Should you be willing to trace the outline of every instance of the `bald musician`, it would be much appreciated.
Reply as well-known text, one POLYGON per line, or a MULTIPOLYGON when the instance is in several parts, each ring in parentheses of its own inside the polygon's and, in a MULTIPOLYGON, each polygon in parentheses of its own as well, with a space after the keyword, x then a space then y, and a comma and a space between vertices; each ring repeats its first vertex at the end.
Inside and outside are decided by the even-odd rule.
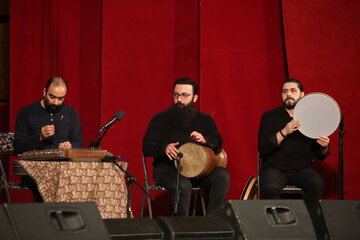
MULTIPOLYGON (((81 126, 77 111, 71 106, 64 104, 68 88, 67 82, 61 77, 54 76, 48 80, 43 91, 43 98, 39 101, 27 106, 23 107, 19 112, 16 120, 14 146, 15 152, 18 154, 31 150, 52 149, 60 149, 81 148, 83 140, 82 141, 81 126)), ((23 184, 33 190, 34 197, 36 201, 42 201, 42 199, 33 180, 27 176, 22 176, 22 180, 23 184)))
MULTIPOLYGON (((184 144, 189 142, 193 142, 210 147, 215 153, 222 145, 222 139, 219 133, 212 117, 195 109, 194 104, 198 98, 198 90, 194 80, 187 78, 180 78, 173 84, 173 106, 159 113, 152 118, 150 122, 143 140, 143 145, 142 149, 145 156, 154 157, 153 167, 154 165, 153 176, 156 183, 172 191, 172 207, 174 208, 175 204, 176 188, 176 179, 177 173, 174 162, 179 152, 178 148, 184 144)), ((226 169, 217 165, 212 172, 207 176, 196 178, 188 178, 180 175, 179 188, 180 192, 177 215, 186 217, 189 213, 192 187, 210 188, 209 197, 209 205, 207 209, 207 214, 211 214, 222 206, 225 202, 229 187, 230 175, 226 169)))
POLYGON ((300 187, 304 190, 304 200, 309 210, 312 211, 316 205, 317 201, 321 198, 324 184, 321 176, 317 173, 313 167, 313 159, 315 158, 321 161, 325 159, 329 154, 329 145, 330 139, 326 136, 319 137, 316 139, 312 139, 305 136, 298 130, 301 123, 297 120, 293 120, 294 110, 296 104, 304 95, 304 91, 302 83, 298 80, 294 79, 288 79, 282 85, 281 90, 283 105, 274 109, 265 112, 262 117, 258 134, 258 148, 260 156, 262 160, 262 167, 260 173, 260 194, 263 199, 280 199, 282 188, 286 185, 293 185, 300 187))

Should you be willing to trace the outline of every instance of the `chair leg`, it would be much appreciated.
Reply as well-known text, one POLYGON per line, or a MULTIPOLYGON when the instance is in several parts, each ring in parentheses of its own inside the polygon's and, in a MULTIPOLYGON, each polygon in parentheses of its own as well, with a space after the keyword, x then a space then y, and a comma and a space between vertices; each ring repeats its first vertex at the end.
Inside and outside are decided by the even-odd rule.
POLYGON ((196 212, 198 196, 200 197, 201 208, 202 210, 203 216, 206 216, 206 208, 203 189, 196 190, 196 193, 195 193, 193 201, 192 216, 196 216, 196 212))
POLYGON ((145 193, 142 193, 141 208, 141 213, 140 217, 143 217, 144 213, 144 209, 145 199, 145 193))
POLYGON ((206 216, 206 208, 204 196, 204 191, 205 190, 201 189, 199 191, 201 203, 202 211, 204 216, 206 216))
POLYGON ((152 219, 153 219, 152 209, 151 200, 148 196, 146 196, 148 203, 149 218, 152 219))
POLYGON ((153 218, 152 212, 151 199, 144 193, 142 193, 141 209, 141 217, 145 216, 144 215, 145 205, 145 198, 147 199, 149 214, 149 216, 152 220, 153 218))
POLYGON ((195 194, 194 195, 192 210, 192 216, 196 216, 197 199, 198 197, 199 191, 202 191, 200 190, 196 190, 195 194))
POLYGON ((11 199, 10 196, 8 183, 6 178, 6 174, 4 169, 3 166, 1 158, 0 161, 0 169, 1 177, 0 181, 2 182, 1 186, 2 185, 0 189, 0 194, 2 190, 3 187, 5 189, 6 199, 7 199, 7 203, 11 203, 11 199))

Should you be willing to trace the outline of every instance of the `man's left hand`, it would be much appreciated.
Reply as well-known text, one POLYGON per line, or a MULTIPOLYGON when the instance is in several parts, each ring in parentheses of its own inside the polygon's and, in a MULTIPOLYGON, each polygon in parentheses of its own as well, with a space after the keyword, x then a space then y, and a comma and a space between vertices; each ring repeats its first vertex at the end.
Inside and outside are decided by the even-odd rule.
POLYGON ((201 143, 202 144, 206 144, 206 141, 202 134, 196 131, 194 131, 190 134, 190 138, 197 142, 201 143))
POLYGON ((323 148, 328 148, 330 140, 330 138, 326 136, 321 136, 317 138, 316 139, 317 143, 323 148))
POLYGON ((70 142, 68 141, 64 142, 63 142, 59 144, 58 148, 61 149, 70 149, 72 147, 70 142))

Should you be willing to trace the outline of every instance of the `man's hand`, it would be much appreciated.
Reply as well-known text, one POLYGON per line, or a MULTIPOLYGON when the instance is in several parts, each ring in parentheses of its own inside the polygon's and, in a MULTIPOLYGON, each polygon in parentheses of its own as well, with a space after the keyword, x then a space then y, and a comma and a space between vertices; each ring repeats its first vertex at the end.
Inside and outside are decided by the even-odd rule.
POLYGON ((300 121, 298 120, 290 120, 292 121, 288 122, 286 126, 281 130, 284 135, 286 136, 294 132, 295 131, 297 131, 300 126, 300 121))
POLYGON ((190 134, 190 138, 197 142, 202 144, 206 144, 206 141, 202 134, 196 131, 194 131, 190 134))
POLYGON ((166 146, 165 153, 170 160, 172 160, 176 158, 179 151, 178 150, 176 147, 178 144, 179 146, 179 142, 175 142, 177 143, 171 143, 166 146))
POLYGON ((321 136, 317 138, 316 139, 317 143, 323 148, 325 149, 328 148, 330 140, 330 138, 326 136, 321 136))
POLYGON ((68 141, 64 142, 63 142, 59 144, 58 148, 61 149, 65 150, 66 149, 70 149, 72 147, 70 142, 68 141))
POLYGON ((55 126, 53 125, 46 125, 41 128, 40 134, 40 138, 41 142, 42 140, 47 138, 55 134, 55 126))

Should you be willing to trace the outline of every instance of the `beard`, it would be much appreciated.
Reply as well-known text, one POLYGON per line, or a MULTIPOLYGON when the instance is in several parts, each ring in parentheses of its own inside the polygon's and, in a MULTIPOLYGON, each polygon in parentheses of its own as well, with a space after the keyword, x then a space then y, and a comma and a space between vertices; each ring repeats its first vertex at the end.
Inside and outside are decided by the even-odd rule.
POLYGON ((190 129, 191 126, 193 126, 196 115, 196 110, 194 106, 194 102, 192 100, 189 104, 185 105, 181 103, 174 104, 170 109, 169 112, 169 116, 171 123, 176 129, 181 130, 185 130, 190 129))
POLYGON ((62 105, 61 104, 59 105, 54 104, 50 103, 49 99, 45 96, 44 99, 44 105, 46 110, 50 113, 55 113, 59 111, 62 105))
POLYGON ((301 98, 300 98, 296 100, 293 98, 289 98, 291 97, 287 98, 286 98, 284 102, 283 100, 283 104, 286 109, 290 110, 294 109, 297 103, 301 98), (288 101, 291 100, 293 101, 288 101))

